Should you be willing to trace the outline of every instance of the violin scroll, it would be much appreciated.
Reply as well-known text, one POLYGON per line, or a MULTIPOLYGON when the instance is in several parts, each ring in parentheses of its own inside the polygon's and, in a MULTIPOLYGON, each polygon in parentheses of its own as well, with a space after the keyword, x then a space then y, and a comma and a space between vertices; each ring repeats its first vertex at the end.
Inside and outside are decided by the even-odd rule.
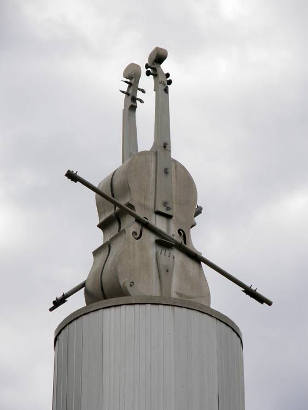
POLYGON ((129 80, 131 80, 139 82, 139 80, 141 76, 141 69, 139 65, 134 63, 130 63, 124 70, 123 73, 123 77, 129 80))
POLYGON ((125 99, 124 106, 127 108, 133 107, 136 108, 136 102, 138 101, 142 103, 145 101, 137 97, 137 92, 139 91, 145 94, 145 90, 143 88, 139 88, 138 86, 141 75, 141 67, 137 64, 131 63, 123 70, 123 77, 127 79, 122 81, 127 84, 127 91, 119 90, 129 98, 125 99))
POLYGON ((161 65, 166 59, 168 55, 168 51, 166 49, 158 47, 155 47, 150 54, 148 58, 148 61, 149 65, 157 64, 161 65))
POLYGON ((172 80, 170 78, 170 73, 164 73, 160 66, 166 59, 168 55, 168 51, 166 49, 159 47, 155 47, 150 54, 148 58, 148 63, 145 64, 146 72, 147 77, 151 75, 155 78, 156 76, 158 81, 154 81, 154 89, 156 92, 160 84, 163 88, 163 89, 166 94, 168 94, 168 86, 172 84, 172 80))

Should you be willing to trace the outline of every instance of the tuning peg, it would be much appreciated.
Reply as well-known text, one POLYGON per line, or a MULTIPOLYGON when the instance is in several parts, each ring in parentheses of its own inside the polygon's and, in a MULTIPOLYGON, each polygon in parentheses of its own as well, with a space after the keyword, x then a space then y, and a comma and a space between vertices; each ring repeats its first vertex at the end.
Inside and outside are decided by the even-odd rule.
POLYGON ((133 102, 139 101, 140 103, 144 103, 144 101, 140 98, 138 98, 134 96, 132 96, 131 99, 133 102))
POLYGON ((170 73, 165 73, 165 77, 168 78, 170 77, 170 73))
POLYGON ((146 70, 147 69, 155 69, 155 67, 151 66, 147 63, 145 65, 146 70))
POLYGON ((145 89, 141 88, 138 87, 138 90, 144 94, 146 93, 145 89))
POLYGON ((129 96, 131 94, 129 93, 128 92, 123 90, 119 90, 120 92, 124 94, 129 96))
POLYGON ((148 69, 147 71, 146 69, 146 75, 148 76, 152 75, 153 76, 157 76, 157 74, 152 72, 150 72, 152 71, 148 69))
POLYGON ((127 80, 120 80, 123 82, 129 85, 130 86, 132 86, 132 82, 131 82, 127 80))
POLYGON ((171 85, 172 84, 172 80, 170 79, 168 79, 167 82, 168 85, 171 85))
POLYGON ((194 217, 196 217, 200 215, 203 211, 203 207, 199 205, 197 205, 195 209, 194 217))

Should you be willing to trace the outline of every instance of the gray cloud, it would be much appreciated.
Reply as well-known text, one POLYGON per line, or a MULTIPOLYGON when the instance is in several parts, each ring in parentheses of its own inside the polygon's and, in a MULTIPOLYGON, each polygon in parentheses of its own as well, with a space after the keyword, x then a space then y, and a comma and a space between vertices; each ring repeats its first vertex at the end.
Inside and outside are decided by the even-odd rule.
MULTIPOLYGON (((165 64, 174 81, 170 93, 173 155, 187 167, 196 180, 200 203, 206 207, 193 233, 195 245, 210 258, 244 280, 257 286, 276 303, 270 308, 258 305, 213 272, 206 270, 213 297, 213 307, 225 313, 238 323, 244 335, 246 386, 246 408, 250 410, 305 409, 308 397, 304 382, 307 378, 307 350, 304 344, 308 330, 304 316, 306 311, 308 194, 307 183, 307 61, 304 39, 308 36, 304 1, 197 1, 141 3, 137 1, 127 2, 54 1, 48 5, 38 1, 3 1, 0 7, 1 88, 0 92, 1 130, 0 208, 2 288, 2 352, 0 356, 1 409, 42 409, 51 404, 53 362, 52 335, 57 324, 69 313, 83 304, 82 294, 76 296, 51 315, 47 310, 53 297, 84 279, 92 263, 91 251, 101 243, 93 195, 82 188, 68 182, 62 177, 67 168, 77 169, 88 179, 97 182, 119 165, 122 98, 118 91, 123 68, 130 62, 144 63, 148 54, 155 45, 165 46, 170 52, 165 64)), ((141 83, 147 90, 145 103, 138 111, 139 146, 147 150, 153 139, 153 97, 151 81, 143 75, 141 83)))

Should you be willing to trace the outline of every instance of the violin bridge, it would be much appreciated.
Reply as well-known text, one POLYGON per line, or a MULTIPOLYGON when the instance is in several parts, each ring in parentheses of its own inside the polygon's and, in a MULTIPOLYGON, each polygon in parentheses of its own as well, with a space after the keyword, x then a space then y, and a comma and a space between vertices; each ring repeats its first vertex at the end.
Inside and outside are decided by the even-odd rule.
POLYGON ((164 245, 158 240, 156 243, 156 257, 159 276, 160 280, 161 296, 171 297, 173 277, 174 267, 174 257, 175 259, 173 248, 168 244, 164 245))

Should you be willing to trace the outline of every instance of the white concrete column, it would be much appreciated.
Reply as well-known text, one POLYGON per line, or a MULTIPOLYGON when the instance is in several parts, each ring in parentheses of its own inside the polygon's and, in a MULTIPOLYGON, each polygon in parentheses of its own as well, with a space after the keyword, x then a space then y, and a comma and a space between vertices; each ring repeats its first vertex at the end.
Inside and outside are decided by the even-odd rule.
POLYGON ((55 362, 53 410, 244 410, 244 388, 242 346, 239 328, 229 319, 211 308, 192 302, 169 298, 153 297, 126 297, 106 300, 83 308, 72 314, 61 323, 56 332, 55 347, 55 362))

